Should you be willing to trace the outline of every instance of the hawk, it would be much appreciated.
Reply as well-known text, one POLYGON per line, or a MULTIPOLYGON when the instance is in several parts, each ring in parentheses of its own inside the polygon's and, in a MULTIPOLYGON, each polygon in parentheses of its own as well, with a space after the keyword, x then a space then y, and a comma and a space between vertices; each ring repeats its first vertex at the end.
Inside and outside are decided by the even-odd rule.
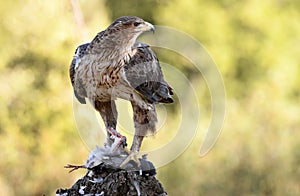
POLYGON ((137 39, 143 32, 150 31, 154 31, 154 26, 140 18, 133 16, 124 16, 117 19, 106 29, 97 34, 95 38, 90 42, 79 46, 76 50, 70 68, 70 76, 75 96, 81 104, 86 104, 86 97, 93 106, 100 114, 106 127, 107 135, 107 140, 106 145, 113 146, 126 145, 126 138, 116 131, 117 119, 117 111, 115 101, 118 98, 124 99, 130 101, 133 109, 133 118, 135 130, 133 141, 127 161, 136 159, 145 136, 153 135, 156 131, 157 113, 156 115, 155 104, 162 103, 172 103, 173 90, 164 79, 163 74, 158 59, 155 54, 148 45, 138 42, 137 39))

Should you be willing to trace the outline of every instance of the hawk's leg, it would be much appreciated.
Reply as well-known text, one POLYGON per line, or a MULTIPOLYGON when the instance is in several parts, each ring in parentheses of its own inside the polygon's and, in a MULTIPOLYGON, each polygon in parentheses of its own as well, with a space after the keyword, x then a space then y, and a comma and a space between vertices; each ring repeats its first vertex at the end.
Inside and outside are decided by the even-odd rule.
POLYGON ((126 146, 126 138, 116 131, 117 119, 118 114, 116 108, 116 106, 114 100, 113 100, 106 102, 102 102, 95 100, 95 108, 100 114, 104 122, 106 128, 107 134, 107 139, 105 145, 112 147, 112 150, 114 150, 121 145, 126 146))
POLYGON ((124 160, 120 166, 122 168, 124 168, 128 162, 132 160, 136 162, 139 166, 141 164, 140 163, 137 157, 139 153, 142 142, 145 136, 150 135, 155 133, 156 129, 157 116, 156 115, 155 107, 153 104, 153 109, 150 110, 139 107, 136 103, 132 102, 131 102, 133 110, 133 114, 135 130, 135 134, 133 140, 133 141, 128 157, 124 160))

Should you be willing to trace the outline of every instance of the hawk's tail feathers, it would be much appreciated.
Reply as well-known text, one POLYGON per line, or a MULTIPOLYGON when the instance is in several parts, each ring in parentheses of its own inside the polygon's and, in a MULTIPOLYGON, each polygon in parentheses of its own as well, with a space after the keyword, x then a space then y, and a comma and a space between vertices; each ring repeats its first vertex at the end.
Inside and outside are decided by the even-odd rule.
POLYGON ((169 85, 164 82, 146 82, 140 85, 135 88, 143 97, 151 103, 172 103, 174 102, 171 96, 172 94, 173 96, 173 90, 169 85))
POLYGON ((158 93, 157 93, 159 98, 157 102, 160 103, 173 103, 174 101, 171 96, 172 94, 173 96, 173 89, 169 86, 165 84, 162 84, 159 89, 158 93))

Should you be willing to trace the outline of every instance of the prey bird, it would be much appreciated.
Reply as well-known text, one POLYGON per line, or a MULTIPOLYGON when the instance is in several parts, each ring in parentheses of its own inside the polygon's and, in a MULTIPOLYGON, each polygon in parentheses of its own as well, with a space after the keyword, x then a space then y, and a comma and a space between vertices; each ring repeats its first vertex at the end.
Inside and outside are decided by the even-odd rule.
POLYGON ((119 133, 116 129, 118 112, 114 101, 118 98, 124 99, 130 101, 133 109, 133 117, 135 132, 132 145, 128 156, 121 166, 122 167, 131 160, 136 160, 143 140, 145 136, 153 135, 156 131, 157 113, 156 115, 155 104, 162 103, 172 103, 173 90, 164 79, 159 62, 155 54, 148 45, 137 41, 137 39, 143 32, 150 31, 154 31, 154 26, 138 17, 132 16, 124 16, 117 19, 106 29, 97 34, 95 38, 90 42, 79 46, 76 50, 70 68, 70 76, 75 96, 81 104, 86 104, 86 97, 100 114, 106 127, 107 135, 106 145, 116 148, 121 145, 126 145, 126 138, 119 133))

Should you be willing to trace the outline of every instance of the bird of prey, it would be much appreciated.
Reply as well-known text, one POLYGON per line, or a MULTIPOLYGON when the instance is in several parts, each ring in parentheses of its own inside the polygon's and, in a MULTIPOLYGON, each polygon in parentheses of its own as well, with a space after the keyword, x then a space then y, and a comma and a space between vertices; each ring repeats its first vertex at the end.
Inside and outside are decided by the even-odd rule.
POLYGON ((156 131, 157 113, 156 115, 155 104, 162 103, 172 103, 173 90, 164 79, 159 62, 155 54, 148 45, 138 42, 137 39, 143 32, 150 31, 154 31, 154 26, 138 17, 132 16, 124 16, 117 19, 106 29, 97 34, 95 38, 90 42, 79 46, 76 50, 70 68, 70 76, 75 96, 81 104, 86 104, 86 97, 93 106, 100 114, 106 127, 107 135, 107 140, 106 145, 116 145, 126 144, 126 138, 116 131, 117 119, 117 113, 115 101, 118 98, 124 99, 130 101, 133 109, 133 116, 135 131, 132 145, 126 162, 137 158, 144 136, 153 135, 156 131))

